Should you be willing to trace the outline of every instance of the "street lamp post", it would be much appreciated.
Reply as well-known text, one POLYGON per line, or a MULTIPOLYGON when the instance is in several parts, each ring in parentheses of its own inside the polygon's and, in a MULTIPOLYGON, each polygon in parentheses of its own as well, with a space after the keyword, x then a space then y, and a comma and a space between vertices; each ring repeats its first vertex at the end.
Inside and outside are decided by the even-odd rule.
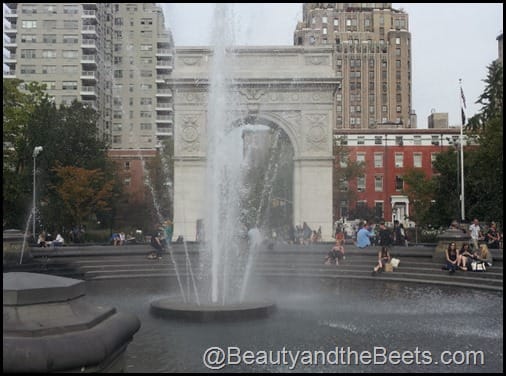
POLYGON ((35 229, 36 219, 36 166, 36 158, 39 153, 43 150, 43 146, 36 146, 33 151, 33 201, 32 212, 33 230, 32 234, 35 242, 37 241, 35 229))

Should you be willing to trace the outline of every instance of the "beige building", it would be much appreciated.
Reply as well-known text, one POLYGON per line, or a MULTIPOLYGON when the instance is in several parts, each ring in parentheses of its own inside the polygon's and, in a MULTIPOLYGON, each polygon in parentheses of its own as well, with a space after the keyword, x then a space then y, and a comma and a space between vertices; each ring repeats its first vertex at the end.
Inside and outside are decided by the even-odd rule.
POLYGON ((28 81, 36 81, 46 84, 48 94, 53 96, 56 104, 67 103, 77 100, 96 109, 100 117, 98 127, 101 135, 110 142, 113 149, 153 149, 159 147, 163 139, 172 136, 173 117, 172 92, 165 82, 172 70, 173 46, 172 35, 165 29, 162 9, 153 3, 4 3, 4 18, 9 24, 3 27, 7 39, 3 47, 10 53, 4 60, 4 78, 18 78, 28 81))
POLYGON ((294 33, 294 44, 304 46, 323 45, 332 46, 336 49, 335 60, 335 70, 342 83, 336 96, 335 114, 336 118, 335 129, 413 128, 417 125, 412 123, 411 72, 411 35, 409 31, 408 14, 401 10, 392 9, 392 3, 303 3, 303 20, 298 24, 294 33))

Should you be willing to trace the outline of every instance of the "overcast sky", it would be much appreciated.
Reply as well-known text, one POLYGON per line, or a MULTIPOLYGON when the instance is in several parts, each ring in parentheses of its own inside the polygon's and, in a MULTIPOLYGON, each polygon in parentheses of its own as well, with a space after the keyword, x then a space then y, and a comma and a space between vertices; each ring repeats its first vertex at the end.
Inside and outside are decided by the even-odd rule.
MULTIPOLYGON (((435 4, 392 3, 395 9, 403 8, 409 14, 409 28, 412 40, 412 84, 413 107, 418 117, 418 128, 427 128, 427 118, 432 110, 449 113, 449 125, 460 125, 459 79, 462 79, 462 85, 467 104, 467 117, 473 116, 481 107, 474 103, 483 91, 488 65, 498 57, 498 44, 496 39, 503 30, 503 3, 473 4, 435 4)), ((260 3, 240 4, 233 4, 236 44, 253 46, 268 45, 293 45, 293 35, 297 22, 302 20, 302 3, 283 4, 279 3, 260 3)), ((162 3, 167 25, 171 29, 176 46, 211 46, 214 3, 162 3)))

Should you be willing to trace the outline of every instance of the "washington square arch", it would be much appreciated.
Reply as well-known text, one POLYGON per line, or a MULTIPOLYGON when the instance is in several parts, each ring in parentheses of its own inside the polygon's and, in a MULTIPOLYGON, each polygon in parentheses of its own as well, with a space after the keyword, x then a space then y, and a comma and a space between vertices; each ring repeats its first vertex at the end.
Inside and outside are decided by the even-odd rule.
MULTIPOLYGON (((230 90, 233 101, 227 108, 237 127, 252 124, 279 130, 285 137, 292 151, 289 165, 292 170, 289 189, 290 197, 280 204, 286 204, 290 211, 288 215, 291 227, 305 223, 315 230, 321 227, 322 240, 332 239, 332 175, 333 163, 332 146, 334 119, 334 101, 341 80, 337 80, 332 48, 318 47, 234 47, 232 55, 234 60, 230 74, 233 79, 230 90)), ((174 68, 170 81, 173 87, 174 105, 174 233, 190 240, 198 239, 197 228, 204 215, 206 203, 206 155, 208 107, 210 78, 209 74, 213 56, 212 49, 199 47, 185 47, 176 49, 174 68)))

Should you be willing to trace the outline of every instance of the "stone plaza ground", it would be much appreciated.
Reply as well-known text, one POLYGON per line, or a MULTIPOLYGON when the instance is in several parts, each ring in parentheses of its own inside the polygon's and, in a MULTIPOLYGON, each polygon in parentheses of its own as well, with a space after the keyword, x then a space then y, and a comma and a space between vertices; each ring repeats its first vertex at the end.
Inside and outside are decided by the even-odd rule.
MULTIPOLYGON (((371 271, 376 259, 377 247, 361 250, 348 245, 346 259, 340 266, 324 265, 323 260, 332 244, 322 243, 309 246, 277 245, 271 250, 265 249, 257 256, 248 296, 253 299, 262 298, 274 300, 278 309, 267 318, 225 323, 203 323, 164 319, 151 314, 149 308, 152 301, 163 298, 178 299, 180 294, 171 259, 167 254, 160 260, 148 260, 149 245, 63 247, 59 249, 33 249, 34 262, 23 267, 86 280, 86 299, 91 305, 114 306, 118 311, 131 313, 139 317, 142 324, 126 351, 126 370, 131 372, 205 372, 214 369, 233 372, 503 372, 503 284, 502 251, 494 251, 494 266, 485 273, 458 272, 453 275, 441 270, 441 264, 432 261, 433 247, 394 247, 391 254, 401 259, 399 269, 373 277, 371 271)), ((185 258, 183 245, 174 245, 174 254, 179 270, 184 271, 185 258)), ((195 269, 201 264, 196 244, 188 244, 188 250, 195 269)), ((188 276, 182 271, 181 278, 185 282, 188 276)))

